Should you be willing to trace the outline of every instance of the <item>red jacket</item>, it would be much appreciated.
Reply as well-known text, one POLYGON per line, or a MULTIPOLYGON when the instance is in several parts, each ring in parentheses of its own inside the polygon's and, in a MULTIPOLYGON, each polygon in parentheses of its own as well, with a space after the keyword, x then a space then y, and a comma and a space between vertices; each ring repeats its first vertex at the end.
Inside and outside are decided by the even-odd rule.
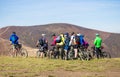
POLYGON ((52 44, 50 45, 55 46, 56 44, 56 38, 58 37, 54 36, 53 39, 52 44))

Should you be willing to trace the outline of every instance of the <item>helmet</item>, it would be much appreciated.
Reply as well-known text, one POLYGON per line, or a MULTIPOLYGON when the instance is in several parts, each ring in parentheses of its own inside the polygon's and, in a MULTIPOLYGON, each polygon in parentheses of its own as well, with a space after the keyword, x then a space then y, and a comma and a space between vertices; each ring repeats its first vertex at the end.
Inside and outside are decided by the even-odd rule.
POLYGON ((51 35, 54 36, 55 36, 55 32, 54 34, 51 35))
POLYGON ((78 36, 82 35, 78 33, 77 36, 78 36))
POLYGON ((69 33, 67 32, 63 35, 69 36, 69 33))
POLYGON ((96 36, 99 36, 98 32, 97 34, 96 32, 96 36))
POLYGON ((16 32, 13 32, 13 34, 16 34, 16 32))
POLYGON ((42 34, 42 36, 45 36, 47 34, 42 34))
POLYGON ((71 35, 75 34, 76 33, 72 32, 71 35))

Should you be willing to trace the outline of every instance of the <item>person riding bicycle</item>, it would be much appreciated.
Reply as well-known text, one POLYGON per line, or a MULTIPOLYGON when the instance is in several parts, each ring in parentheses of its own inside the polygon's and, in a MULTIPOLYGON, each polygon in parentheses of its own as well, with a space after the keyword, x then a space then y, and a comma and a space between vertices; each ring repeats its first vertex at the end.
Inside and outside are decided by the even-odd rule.
POLYGON ((65 41, 64 34, 62 32, 58 37, 57 35, 56 42, 57 52, 58 50, 61 57, 62 61, 64 58, 64 39, 65 41))
POLYGON ((82 47, 85 42, 84 39, 84 35, 82 34, 81 33, 79 37, 80 39, 80 44, 82 47))
POLYGON ((77 59, 78 49, 77 50, 78 46, 78 45, 76 41, 76 36, 74 32, 72 32, 71 35, 70 41, 69 45, 72 47, 73 47, 75 55, 74 53, 74 59, 77 59))
POLYGON ((97 32, 96 37, 94 41, 95 48, 97 57, 99 59, 101 55, 101 48, 100 50, 102 42, 102 38, 100 38, 100 36, 97 32))
POLYGON ((36 46, 38 47, 39 45, 39 51, 41 52, 40 55, 43 59, 44 55, 45 52, 48 48, 48 40, 47 42, 45 35, 47 34, 42 34, 42 36, 38 41, 36 46))
POLYGON ((53 42, 52 40, 51 46, 55 46, 56 44, 56 39, 57 37, 54 33, 52 36, 53 38, 53 42))
POLYGON ((13 51, 14 53, 16 48, 18 51, 19 47, 18 49, 19 45, 19 41, 18 43, 19 38, 16 34, 16 32, 13 32, 10 37, 9 40, 10 40, 12 45, 13 45, 13 51))
POLYGON ((64 34, 65 38, 65 44, 64 48, 65 52, 65 60, 68 60, 68 55, 70 47, 69 45, 70 41, 69 33, 66 33, 64 34))
POLYGON ((56 39, 57 37, 55 33, 53 34, 52 35, 52 43, 51 44, 52 48, 50 54, 53 53, 54 58, 55 58, 60 54, 55 50, 56 48, 56 39))
POLYGON ((84 39, 84 35, 82 33, 80 36, 80 46, 84 47, 84 49, 87 49, 89 45, 87 41, 84 39))
POLYGON ((84 41, 83 45, 85 49, 88 49, 89 43, 86 41, 84 41))

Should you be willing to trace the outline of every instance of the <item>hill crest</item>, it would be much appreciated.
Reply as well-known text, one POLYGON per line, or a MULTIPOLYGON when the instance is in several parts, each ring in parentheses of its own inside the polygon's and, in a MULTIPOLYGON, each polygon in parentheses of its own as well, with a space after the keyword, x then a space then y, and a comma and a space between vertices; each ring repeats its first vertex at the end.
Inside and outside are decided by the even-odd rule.
POLYGON ((72 32, 84 34, 85 36, 85 40, 89 42, 91 47, 93 45, 93 41, 95 37, 95 33, 99 33, 103 39, 103 44, 106 50, 112 53, 113 55, 113 57, 120 57, 120 53, 119 50, 120 44, 118 44, 118 41, 120 40, 116 39, 115 41, 114 38, 119 38, 120 34, 111 33, 99 31, 86 28, 70 24, 64 23, 55 23, 53 24, 40 25, 28 26, 13 26, 5 27, 0 29, 0 33, 3 33, 0 36, 1 38, 9 40, 9 37, 13 31, 15 31, 19 37, 20 38, 20 42, 25 45, 30 47, 35 48, 35 45, 37 41, 41 36, 42 33, 45 33, 48 40, 49 40, 49 44, 50 44, 52 40, 51 36, 54 32, 55 33, 58 35, 58 34, 67 32, 71 34, 72 32), (116 43, 116 47, 115 45, 114 50, 113 48, 109 48, 110 46, 113 47, 113 43, 114 44, 115 43, 116 43), (117 51, 114 53, 112 52, 117 51), (114 42, 113 41, 114 40, 114 42))

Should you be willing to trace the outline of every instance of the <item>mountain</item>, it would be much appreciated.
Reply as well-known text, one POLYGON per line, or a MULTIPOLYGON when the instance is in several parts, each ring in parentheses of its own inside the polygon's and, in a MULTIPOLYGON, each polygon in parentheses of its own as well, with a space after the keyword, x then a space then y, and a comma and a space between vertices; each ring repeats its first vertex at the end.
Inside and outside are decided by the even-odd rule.
MULTIPOLYGON (((112 57, 120 57, 120 51, 119 53, 120 47, 119 41, 120 35, 120 34, 111 33, 95 30, 90 29, 74 25, 70 24, 62 23, 55 23, 53 24, 40 25, 30 26, 13 26, 5 27, 0 29, 0 38, 7 41, 4 42, 7 42, 8 42, 9 38, 9 37, 13 31, 15 31, 19 37, 20 39, 20 43, 21 43, 25 46, 33 48, 35 48, 36 43, 39 38, 40 38, 42 33, 45 33, 47 38, 49 42, 49 44, 51 43, 52 39, 51 35, 54 33, 58 34, 57 35, 61 33, 69 32, 71 34, 72 32, 84 34, 85 36, 85 40, 89 42, 91 48, 92 45, 93 47, 93 41, 95 37, 95 34, 98 33, 100 34, 103 40, 104 51, 105 49, 106 51, 111 53, 112 55, 112 57)), ((0 48, 0 50, 1 50, 0 52, 2 52, 7 50, 3 49, 0 48)), ((2 44, 0 44, 0 47, 1 47, 4 45, 2 44)), ((5 43, 7 45, 9 44, 5 43)))

